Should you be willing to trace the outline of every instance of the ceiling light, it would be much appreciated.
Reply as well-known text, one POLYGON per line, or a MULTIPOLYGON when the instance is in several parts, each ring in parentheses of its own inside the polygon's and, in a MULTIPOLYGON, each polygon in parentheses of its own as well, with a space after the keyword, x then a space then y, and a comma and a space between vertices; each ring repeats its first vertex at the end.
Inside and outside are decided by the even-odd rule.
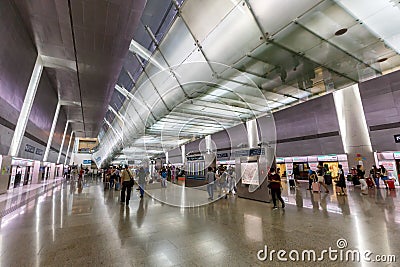
POLYGON ((348 29, 346 28, 341 28, 343 29, 340 29, 334 33, 336 34, 334 35, 338 36, 342 35, 346 33, 348 29))

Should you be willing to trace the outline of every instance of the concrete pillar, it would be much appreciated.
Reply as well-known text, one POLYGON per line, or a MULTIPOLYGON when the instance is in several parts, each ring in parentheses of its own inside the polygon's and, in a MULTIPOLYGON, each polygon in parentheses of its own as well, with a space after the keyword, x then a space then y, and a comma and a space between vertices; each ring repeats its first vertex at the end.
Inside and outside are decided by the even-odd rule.
POLYGON ((167 165, 169 162, 169 153, 167 152, 165 152, 166 162, 167 165))
POLYGON ((358 85, 353 85, 334 92, 333 95, 338 119, 342 141, 345 152, 348 156, 349 166, 350 168, 359 164, 364 165, 364 169, 367 170, 374 164, 374 157, 368 129, 366 121, 358 85))
POLYGON ((66 165, 68 157, 68 155, 72 141, 73 136, 74 132, 75 131, 71 131, 70 138, 66 154, 64 162, 64 165, 66 165))
POLYGON ((212 149, 212 142, 211 135, 207 135, 206 137, 205 135, 205 139, 206 149, 207 153, 211 153, 212 149))
POLYGON ((70 164, 70 165, 74 163, 74 157, 75 153, 78 153, 79 143, 79 137, 76 137, 74 143, 74 147, 71 153, 70 164))
POLYGON ((48 158, 48 156, 50 149, 54 133, 57 124, 60 108, 61 106, 59 101, 56 107, 56 110, 54 115, 52 124, 46 147, 43 159, 44 162, 46 162, 48 158))
POLYGON ((64 131, 62 139, 62 143, 61 144, 60 149, 57 160, 57 164, 59 164, 61 156, 63 149, 64 144, 67 130, 68 129, 69 121, 70 120, 67 120, 64 131))
POLYGON ((20 113, 13 136, 8 154, 11 156, 17 156, 20 148, 21 143, 23 138, 30 113, 34 100, 42 73, 43 67, 42 61, 40 56, 38 54, 35 64, 30 80, 28 87, 22 107, 20 113))
POLYGON ((249 148, 253 148, 258 147, 258 143, 259 139, 258 134, 257 122, 256 119, 254 119, 246 122, 247 134, 248 144, 249 148))
POLYGON ((186 162, 186 154, 185 145, 183 145, 182 144, 181 149, 182 163, 185 164, 186 162))

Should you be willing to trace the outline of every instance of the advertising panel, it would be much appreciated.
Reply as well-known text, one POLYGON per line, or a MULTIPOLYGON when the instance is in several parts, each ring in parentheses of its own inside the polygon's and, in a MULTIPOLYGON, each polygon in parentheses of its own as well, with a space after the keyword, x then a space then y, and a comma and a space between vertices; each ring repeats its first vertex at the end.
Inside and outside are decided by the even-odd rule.
POLYGON ((241 173, 242 183, 244 184, 248 184, 259 185, 258 167, 258 163, 256 162, 251 162, 247 163, 241 163, 241 173))

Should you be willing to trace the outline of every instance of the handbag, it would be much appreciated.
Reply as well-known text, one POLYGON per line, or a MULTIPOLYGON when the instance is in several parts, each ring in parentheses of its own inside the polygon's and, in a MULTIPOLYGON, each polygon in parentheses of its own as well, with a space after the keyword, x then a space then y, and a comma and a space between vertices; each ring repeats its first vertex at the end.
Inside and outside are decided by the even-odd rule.
POLYGON ((128 174, 130 178, 130 185, 129 183, 130 187, 132 187, 134 186, 134 180, 131 175, 129 170, 127 170, 128 174))

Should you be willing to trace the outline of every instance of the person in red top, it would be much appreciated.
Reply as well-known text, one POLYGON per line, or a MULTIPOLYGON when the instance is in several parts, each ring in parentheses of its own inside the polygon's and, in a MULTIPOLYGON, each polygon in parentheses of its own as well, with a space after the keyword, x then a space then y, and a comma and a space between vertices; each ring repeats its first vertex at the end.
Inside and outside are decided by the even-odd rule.
POLYGON ((277 205, 276 200, 278 199, 282 204, 282 206, 283 210, 285 208, 285 204, 284 201, 281 196, 281 180, 280 175, 275 172, 275 168, 273 167, 271 167, 270 172, 268 176, 269 184, 270 190, 271 188, 271 193, 274 206, 273 208, 274 210, 278 208, 277 205))

